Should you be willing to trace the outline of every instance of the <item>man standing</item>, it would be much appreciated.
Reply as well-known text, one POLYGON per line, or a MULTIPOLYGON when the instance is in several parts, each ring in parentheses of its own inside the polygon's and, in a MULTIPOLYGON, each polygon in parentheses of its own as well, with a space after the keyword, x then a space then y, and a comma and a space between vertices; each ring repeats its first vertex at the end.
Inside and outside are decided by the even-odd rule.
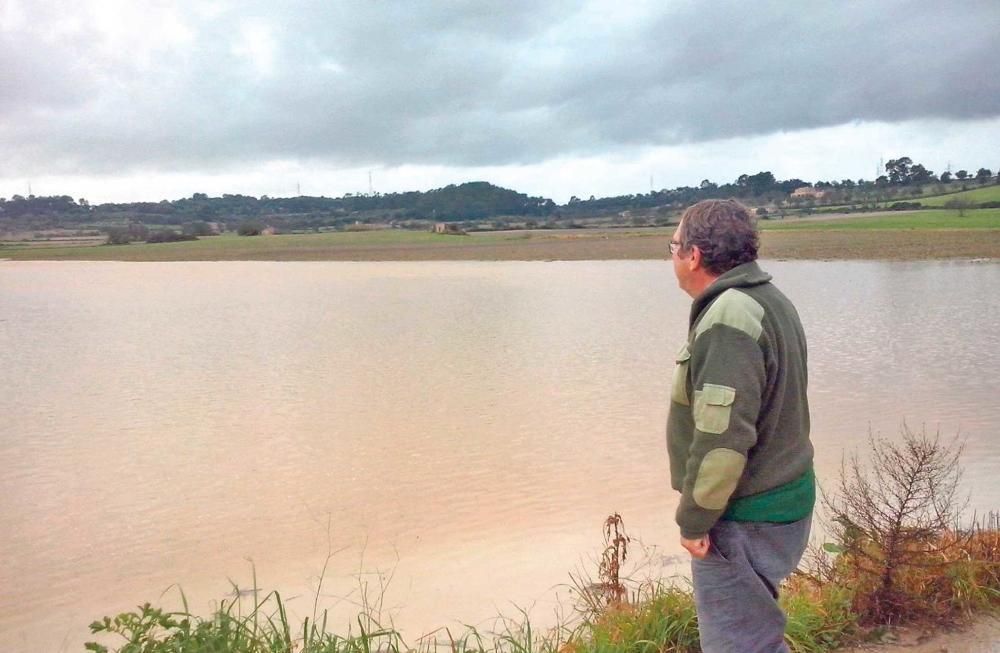
POLYGON ((667 435, 672 485, 682 495, 676 515, 682 545, 692 555, 692 575, 702 649, 707 653, 788 652, 783 638, 785 618, 777 603, 778 585, 797 567, 807 543, 815 497, 807 387, 806 341, 797 311, 756 262, 759 237, 748 209, 735 201, 705 200, 686 210, 669 246, 678 286, 693 298, 687 341, 678 353, 672 386, 667 435))

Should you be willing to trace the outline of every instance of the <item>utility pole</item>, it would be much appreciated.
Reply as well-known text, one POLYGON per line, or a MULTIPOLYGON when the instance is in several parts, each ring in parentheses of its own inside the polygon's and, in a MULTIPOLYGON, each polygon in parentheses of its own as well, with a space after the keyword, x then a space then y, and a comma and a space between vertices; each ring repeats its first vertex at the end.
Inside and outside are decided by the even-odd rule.
POLYGON ((372 177, 372 171, 370 170, 368 171, 369 191, 369 195, 372 196, 374 195, 372 177))
POLYGON ((300 197, 301 197, 301 191, 300 184, 298 181, 296 185, 297 191, 297 196, 300 197))

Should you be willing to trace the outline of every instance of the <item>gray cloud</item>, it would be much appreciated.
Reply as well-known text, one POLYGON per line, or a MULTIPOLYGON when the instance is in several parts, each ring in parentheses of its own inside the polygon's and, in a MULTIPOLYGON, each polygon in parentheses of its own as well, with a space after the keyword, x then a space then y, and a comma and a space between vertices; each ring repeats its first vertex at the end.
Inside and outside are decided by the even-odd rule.
POLYGON ((989 0, 948 7, 934 2, 728 2, 577 7, 575 3, 539 2, 407 4, 352 2, 278 8, 264 2, 199 14, 200 3, 173 13, 151 5, 152 18, 111 27, 81 10, 78 23, 60 24, 60 16, 77 11, 78 3, 23 3, 24 19, 0 24, 0 174, 108 173, 139 170, 227 169, 271 159, 313 160, 344 165, 386 164, 495 165, 619 151, 630 146, 686 143, 866 121, 896 122, 927 117, 959 121, 1000 115, 1000 77, 992 73, 1000 4, 989 0))

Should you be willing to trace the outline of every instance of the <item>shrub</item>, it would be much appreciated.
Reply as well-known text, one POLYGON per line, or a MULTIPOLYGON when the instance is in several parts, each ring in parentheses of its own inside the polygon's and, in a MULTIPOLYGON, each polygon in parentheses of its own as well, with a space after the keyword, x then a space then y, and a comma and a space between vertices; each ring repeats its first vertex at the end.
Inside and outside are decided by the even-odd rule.
POLYGON ((973 611, 1000 602, 1000 580, 997 573, 1000 549, 995 515, 986 525, 974 524, 971 529, 960 529, 958 524, 966 503, 957 491, 962 471, 958 461, 963 447, 957 439, 943 443, 939 433, 914 432, 903 423, 899 443, 870 434, 870 462, 865 465, 855 453, 843 464, 836 493, 823 501, 831 518, 830 531, 836 541, 824 546, 835 558, 820 559, 821 576, 827 581, 853 591, 853 608, 863 625, 886 625, 919 621, 954 623, 973 611))
POLYGON ((107 239, 105 244, 110 245, 119 245, 128 244, 133 240, 127 228, 116 227, 107 229, 107 239))
POLYGON ((184 234, 169 230, 150 233, 146 240, 147 243, 162 243, 197 240, 196 236, 188 234, 184 234))
POLYGON ((959 216, 964 216, 966 210, 974 208, 974 204, 970 200, 963 198, 951 198, 944 204, 944 208, 948 209, 957 210, 959 216))
POLYGON ((237 230, 238 235, 243 236, 257 236, 261 234, 263 230, 263 225, 254 221, 249 221, 240 224, 237 230))
POLYGON ((201 221, 185 223, 182 227, 183 233, 195 236, 208 236, 213 235, 212 227, 207 222, 201 221))
POLYGON ((150 230, 144 223, 132 221, 128 224, 127 229, 130 236, 133 241, 143 241, 147 239, 150 230))

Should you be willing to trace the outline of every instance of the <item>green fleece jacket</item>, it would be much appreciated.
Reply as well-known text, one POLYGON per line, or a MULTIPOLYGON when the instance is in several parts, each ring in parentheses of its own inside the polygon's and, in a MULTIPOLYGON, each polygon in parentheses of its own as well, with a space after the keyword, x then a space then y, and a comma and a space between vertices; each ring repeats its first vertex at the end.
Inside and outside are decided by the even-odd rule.
POLYGON ((790 522, 804 517, 811 513, 815 499, 807 390, 807 351, 803 329, 794 306, 771 282, 771 277, 754 262, 741 265, 721 275, 692 303, 689 338, 677 355, 667 428, 672 487, 683 494, 675 517, 684 537, 694 539, 706 534, 719 518, 747 521, 790 522))

